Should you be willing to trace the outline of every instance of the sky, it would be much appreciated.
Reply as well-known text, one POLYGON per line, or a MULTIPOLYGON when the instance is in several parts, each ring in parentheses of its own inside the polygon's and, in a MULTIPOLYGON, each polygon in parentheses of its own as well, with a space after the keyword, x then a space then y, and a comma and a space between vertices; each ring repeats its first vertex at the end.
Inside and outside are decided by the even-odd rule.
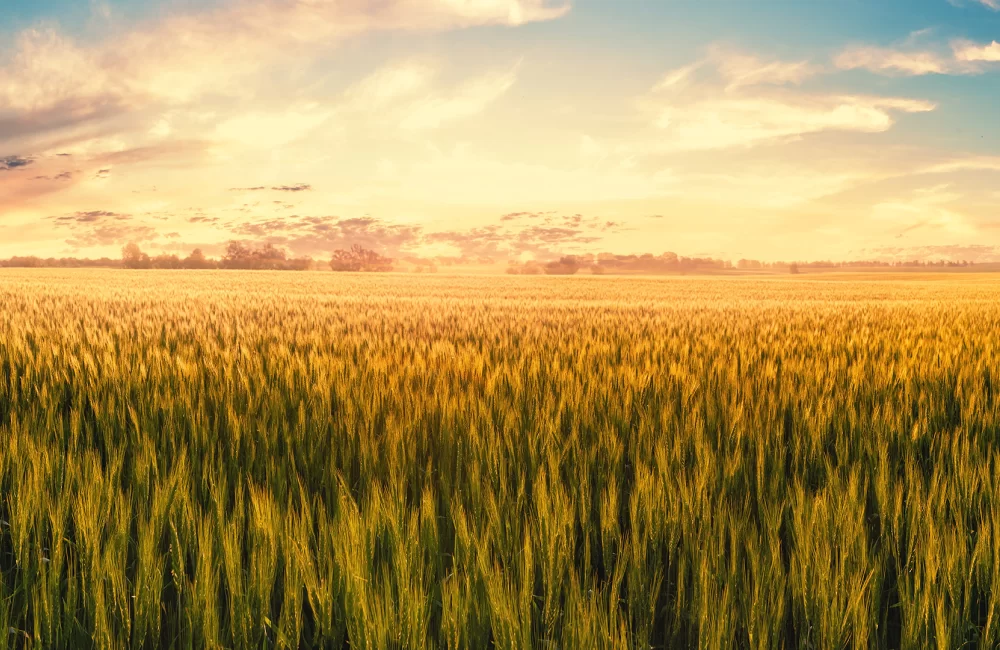
POLYGON ((30 0, 0 5, 0 255, 115 257, 132 241, 151 254, 220 253, 228 240, 279 245, 293 255, 326 259, 336 249, 359 244, 387 254, 524 260, 587 252, 646 253, 770 260, 941 259, 1000 262, 1000 0, 294 0, 30 0))

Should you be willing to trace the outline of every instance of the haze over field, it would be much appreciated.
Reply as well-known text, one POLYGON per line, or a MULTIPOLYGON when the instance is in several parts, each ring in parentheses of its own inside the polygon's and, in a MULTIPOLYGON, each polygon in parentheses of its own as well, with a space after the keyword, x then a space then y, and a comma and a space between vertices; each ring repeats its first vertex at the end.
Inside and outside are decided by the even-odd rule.
POLYGON ((997 181, 1000 174, 1000 134, 994 114, 1000 98, 1000 7, 995 0, 918 0, 807 2, 592 0, 155 0, 40 0, 5 3, 0 21, 0 255, 117 257, 123 244, 134 241, 151 254, 188 254, 196 247, 218 257, 230 240, 281 246, 291 255, 326 259, 333 250, 359 244, 390 255, 446 255, 521 260, 579 253, 663 253, 730 259, 909 259, 1000 260, 997 181))

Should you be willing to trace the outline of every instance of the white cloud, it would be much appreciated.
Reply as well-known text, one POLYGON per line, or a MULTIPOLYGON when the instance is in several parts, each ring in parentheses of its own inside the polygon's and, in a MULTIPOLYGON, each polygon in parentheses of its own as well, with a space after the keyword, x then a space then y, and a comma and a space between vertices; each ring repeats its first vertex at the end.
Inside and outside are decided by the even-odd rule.
POLYGON ((863 69, 878 73, 911 75, 946 74, 953 70, 953 63, 935 52, 925 51, 908 51, 870 46, 854 46, 843 51, 835 59, 834 64, 842 70, 863 69))
POLYGON ((877 228, 895 230, 898 238, 920 231, 933 238, 944 235, 973 236, 977 231, 969 217, 952 206, 963 198, 962 194, 957 192, 948 184, 930 187, 916 188, 909 197, 886 200, 875 204, 871 210, 872 225, 877 228))
POLYGON ((438 70, 432 66, 413 62, 403 62, 388 65, 376 71, 346 91, 338 110, 345 118, 394 126, 409 131, 420 131, 438 128, 448 123, 479 114, 501 97, 516 83, 520 62, 506 69, 490 71, 468 80, 451 89, 444 89, 435 84, 438 70))
POLYGON ((932 74, 971 75, 981 74, 990 70, 985 64, 1000 62, 1000 43, 995 41, 985 45, 962 39, 953 41, 949 52, 914 48, 915 34, 897 47, 882 47, 867 45, 856 45, 847 48, 835 57, 834 64, 841 70, 864 69, 878 74, 916 76, 932 74))
POLYGON ((1000 172, 1000 156, 971 156, 969 157, 959 157, 954 159, 933 164, 922 168, 916 171, 916 173, 923 174, 945 174, 966 171, 993 171, 1000 172))
POLYGON ((349 104, 363 110, 378 109, 404 98, 409 97, 427 87, 436 72, 429 66, 413 62, 404 62, 399 64, 389 65, 378 70, 348 90, 345 95, 349 104))
POLYGON ((993 41, 987 45, 980 45, 971 41, 962 40, 952 43, 955 59, 959 61, 970 62, 978 62, 993 63, 1000 62, 1000 43, 993 41))
POLYGON ((662 138, 659 145, 666 150, 682 151, 720 149, 750 146, 767 141, 795 138, 824 131, 883 132, 892 127, 895 121, 894 112, 915 113, 932 111, 936 106, 930 102, 910 99, 847 95, 827 95, 785 90, 779 91, 759 86, 767 79, 797 79, 802 72, 797 68, 771 64, 765 68, 742 67, 743 73, 731 76, 732 68, 722 76, 727 80, 735 79, 756 80, 756 84, 720 87, 710 82, 690 87, 682 94, 663 91, 669 87, 660 82, 642 103, 662 138), (775 75, 748 73, 752 69, 778 71, 775 75))
POLYGON ((737 89, 745 86, 799 84, 823 70, 809 61, 788 62, 777 60, 766 60, 759 57, 722 48, 716 47, 711 50, 709 58, 715 65, 720 75, 727 80, 729 89, 737 89))
POLYGON ((766 59, 719 45, 709 47, 707 56, 701 60, 671 71, 664 75, 653 90, 660 91, 688 86, 695 81, 698 76, 704 77, 706 72, 723 82, 728 90, 737 90, 745 86, 799 84, 822 71, 822 67, 807 60, 789 62, 773 59, 766 59))
POLYGON ((677 151, 709 150, 751 146, 765 142, 797 138, 826 131, 884 132, 893 126, 896 113, 915 113, 932 111, 936 106, 931 102, 902 98, 811 93, 790 88, 821 72, 822 68, 807 61, 788 62, 739 53, 715 46, 704 60, 675 70, 664 76, 640 102, 658 133, 658 151, 677 151))
POLYGON ((401 127, 408 130, 419 130, 436 128, 446 123, 478 114, 506 93, 516 82, 518 65, 510 70, 492 73, 465 83, 452 94, 444 96, 431 96, 418 100, 408 107, 400 123, 401 127))

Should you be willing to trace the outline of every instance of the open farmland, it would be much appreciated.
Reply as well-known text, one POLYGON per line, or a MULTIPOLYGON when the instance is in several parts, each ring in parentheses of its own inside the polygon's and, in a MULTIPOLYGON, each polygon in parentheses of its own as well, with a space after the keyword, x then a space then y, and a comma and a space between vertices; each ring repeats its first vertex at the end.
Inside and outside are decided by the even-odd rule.
POLYGON ((694 279, 382 276, 221 272, 4 271, 0 287, 0 647, 669 648, 995 647, 1000 637, 1000 278, 990 275, 812 279, 694 279))

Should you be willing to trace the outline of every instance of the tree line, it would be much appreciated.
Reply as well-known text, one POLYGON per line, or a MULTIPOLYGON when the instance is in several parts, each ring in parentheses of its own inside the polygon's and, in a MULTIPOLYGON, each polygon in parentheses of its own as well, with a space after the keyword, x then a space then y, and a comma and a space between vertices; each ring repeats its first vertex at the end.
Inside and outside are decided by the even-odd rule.
MULTIPOLYGON (((268 243, 255 248, 238 241, 229 241, 224 254, 219 260, 207 258, 200 249, 195 249, 187 258, 181 259, 176 255, 162 255, 151 257, 145 253, 133 242, 122 248, 122 267, 130 269, 208 269, 273 270, 304 271, 314 269, 317 265, 314 259, 307 256, 292 258, 284 250, 268 243)), ((327 266, 335 271, 368 271, 387 272, 393 270, 393 260, 355 244, 351 249, 335 251, 327 266)))
MULTIPOLYGON (((339 272, 389 272, 396 269, 396 260, 358 245, 336 250, 326 263, 307 256, 291 258, 286 251, 269 243, 254 247, 235 240, 228 243, 222 256, 218 259, 210 258, 198 247, 184 258, 174 254, 148 255, 134 242, 122 247, 120 259, 102 258, 94 259, 17 256, 0 261, 0 267, 15 268, 116 268, 139 269, 223 269, 303 271, 327 268, 339 272)), ((513 275, 572 275, 583 272, 597 275, 610 274, 668 274, 764 271, 795 274, 809 271, 856 270, 865 268, 938 270, 974 266, 972 261, 888 261, 868 260, 840 262, 826 261, 800 262, 765 262, 743 258, 735 262, 705 257, 684 257, 671 252, 661 254, 622 255, 610 253, 567 255, 548 261, 509 262, 506 272, 513 275)), ((493 259, 437 258, 431 259, 409 256, 401 260, 415 272, 435 272, 439 263, 448 266, 463 263, 493 264, 493 259)))
POLYGON ((732 263, 726 260, 719 260, 711 258, 691 258, 679 256, 671 251, 657 256, 652 254, 634 255, 624 255, 608 253, 563 256, 547 263, 531 261, 520 263, 514 262, 508 265, 507 273, 517 275, 573 275, 585 270, 595 275, 609 274, 656 274, 710 272, 721 271, 733 268, 732 263))

